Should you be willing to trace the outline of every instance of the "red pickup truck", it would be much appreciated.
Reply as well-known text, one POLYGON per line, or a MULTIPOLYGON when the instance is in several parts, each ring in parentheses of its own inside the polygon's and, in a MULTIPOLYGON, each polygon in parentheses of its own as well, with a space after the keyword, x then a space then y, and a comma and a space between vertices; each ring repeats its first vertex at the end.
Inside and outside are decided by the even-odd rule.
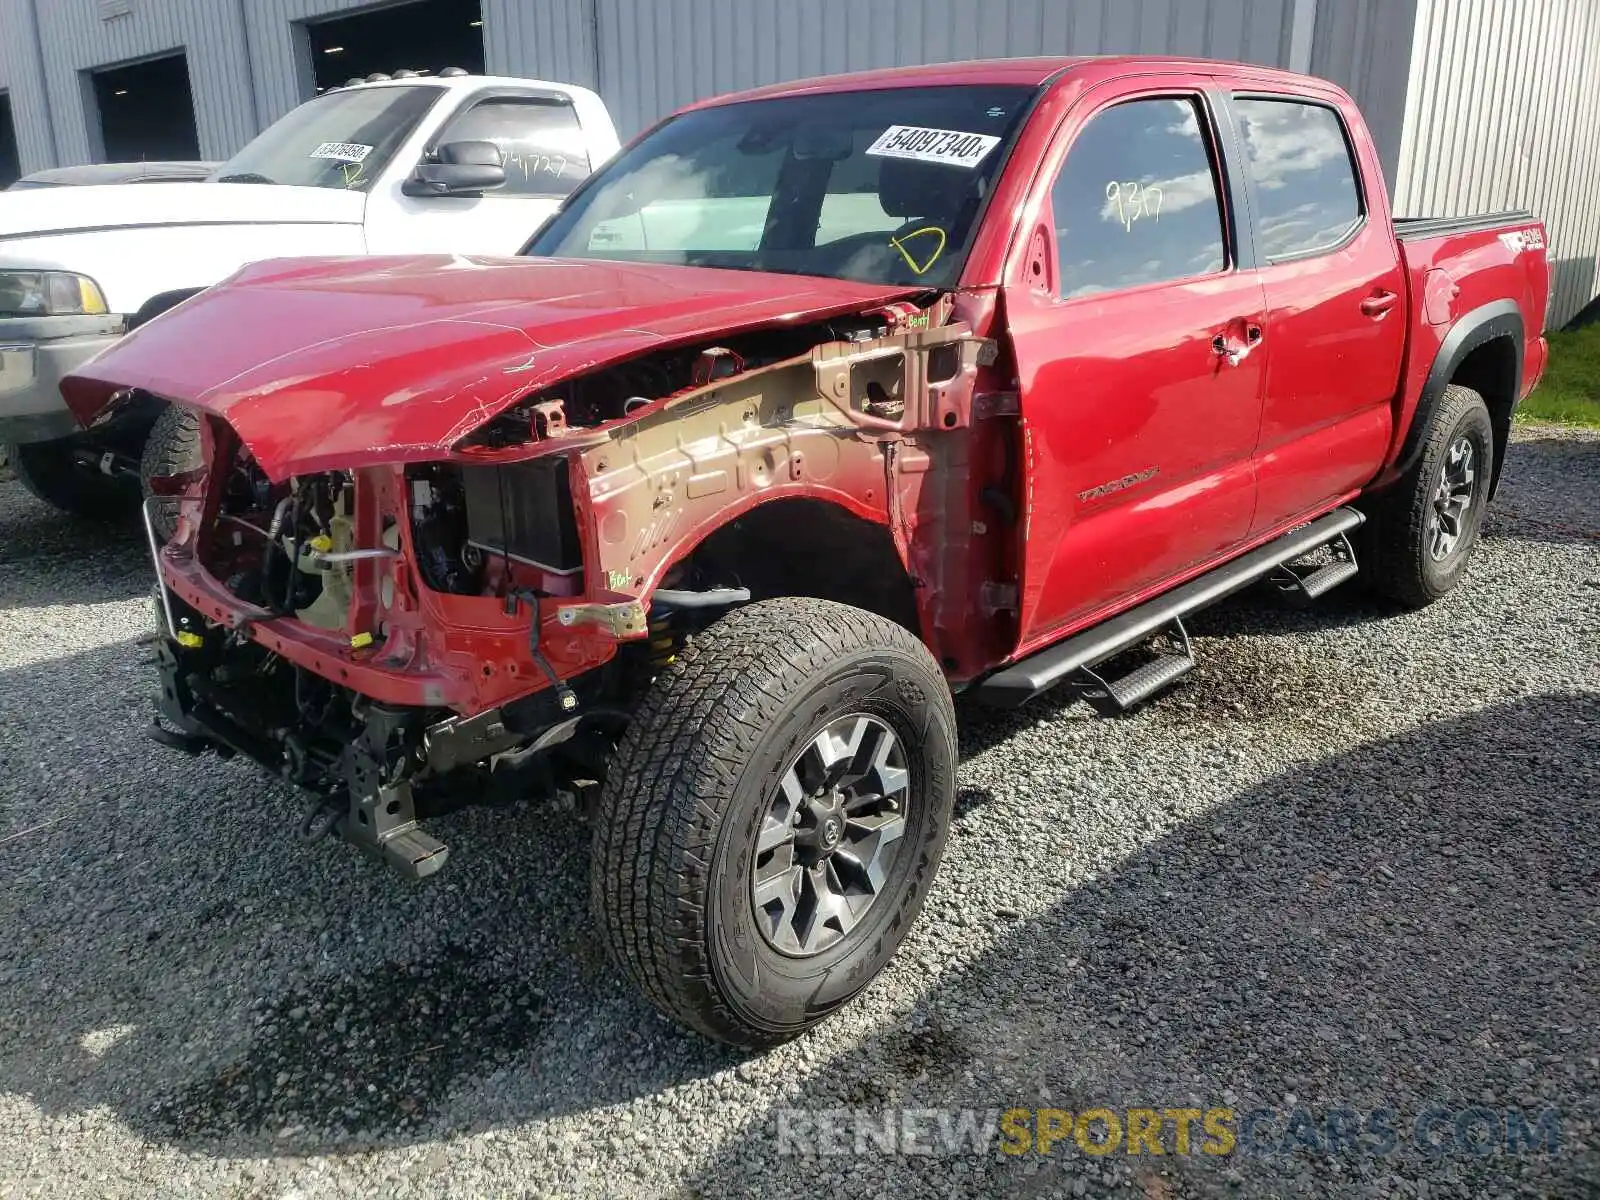
POLYGON ((592 900, 599 930, 625 972, 667 1014, 713 1037, 758 1046, 796 1035, 866 987, 905 936, 941 859, 958 758, 954 692, 1012 705, 1062 684, 1115 711, 1145 700, 1192 666, 1184 616, 1253 582, 1304 602, 1357 575, 1402 605, 1425 605, 1460 582, 1503 461, 1513 410, 1542 372, 1548 277, 1542 226, 1529 215, 1393 222, 1373 141, 1348 95, 1323 81, 1244 65, 1148 58, 998 60, 884 71, 774 86, 693 106, 651 129, 580 187, 516 259, 425 257, 259 263, 141 329, 63 385, 83 421, 148 395, 200 412, 200 465, 160 481, 177 533, 151 542, 160 581, 161 740, 186 750, 246 754, 312 793, 303 833, 336 831, 415 877, 437 871, 447 851, 419 822, 455 802, 573 790, 594 798, 592 900))

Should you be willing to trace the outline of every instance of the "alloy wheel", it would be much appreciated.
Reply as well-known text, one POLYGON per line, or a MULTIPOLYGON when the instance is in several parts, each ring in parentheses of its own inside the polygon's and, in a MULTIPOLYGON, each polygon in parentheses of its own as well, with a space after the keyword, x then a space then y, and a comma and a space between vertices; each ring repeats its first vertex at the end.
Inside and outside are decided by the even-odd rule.
POLYGON ((1451 444, 1446 454, 1432 499, 1431 510, 1427 522, 1427 535, 1430 555, 1434 561, 1443 561, 1457 551, 1467 530, 1474 499, 1477 474, 1477 457, 1471 439, 1463 434, 1451 444))
POLYGON ((760 932, 772 947, 793 957, 808 957, 824 951, 851 932, 882 894, 902 849, 911 779, 902 745, 888 724, 876 717, 852 713, 830 722, 803 748, 786 769, 770 801, 758 839, 752 872, 751 899, 760 932))

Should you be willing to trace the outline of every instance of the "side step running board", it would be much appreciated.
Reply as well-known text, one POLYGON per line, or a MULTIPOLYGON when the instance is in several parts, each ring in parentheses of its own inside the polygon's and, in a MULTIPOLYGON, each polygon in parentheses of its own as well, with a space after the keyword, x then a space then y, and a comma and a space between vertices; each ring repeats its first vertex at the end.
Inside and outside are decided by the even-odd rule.
POLYGON ((1168 635, 1178 648, 1158 655, 1124 675, 1110 678, 1086 665, 1080 671, 1091 683, 1100 699, 1096 700, 1093 693, 1088 698, 1095 707, 1109 714, 1125 712, 1169 686, 1192 670, 1196 665, 1188 633, 1181 619, 1175 619, 1168 635))
MULTIPOLYGON (((1270 575, 1281 566, 1346 535, 1365 521, 1362 512, 1343 506, 1162 595, 1083 632, 1070 637, 990 675, 972 688, 970 694, 999 707, 1016 707, 1083 670, 1143 642, 1187 614, 1199 610, 1270 575)), ((1164 682, 1170 682, 1189 668, 1157 659, 1151 673, 1172 672, 1164 682)), ((1136 687, 1147 688, 1150 681, 1141 678, 1136 687)), ((1161 684, 1144 692, 1152 694, 1161 684)))
POLYGON ((1283 599, 1296 606, 1308 605, 1336 587, 1355 577, 1360 572, 1354 550, 1347 533, 1342 533, 1330 543, 1332 557, 1326 564, 1309 568, 1283 564, 1272 573, 1271 581, 1283 599))

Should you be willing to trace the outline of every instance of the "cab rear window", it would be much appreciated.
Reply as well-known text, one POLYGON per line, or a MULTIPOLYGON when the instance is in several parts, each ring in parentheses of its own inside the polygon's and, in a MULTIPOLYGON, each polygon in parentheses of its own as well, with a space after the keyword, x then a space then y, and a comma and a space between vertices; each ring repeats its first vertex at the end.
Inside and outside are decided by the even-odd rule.
POLYGON ((1325 252, 1341 244, 1362 220, 1362 204, 1356 169, 1338 112, 1322 104, 1283 99, 1237 98, 1236 103, 1252 186, 1257 236, 1263 254, 1272 261, 1325 252))

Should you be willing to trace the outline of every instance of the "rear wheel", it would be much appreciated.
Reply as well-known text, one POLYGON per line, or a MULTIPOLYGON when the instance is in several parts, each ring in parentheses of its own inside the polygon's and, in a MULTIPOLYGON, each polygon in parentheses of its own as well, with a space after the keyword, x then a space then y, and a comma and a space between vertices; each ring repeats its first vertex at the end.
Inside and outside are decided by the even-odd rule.
POLYGON ((1490 487, 1494 455, 1494 438, 1486 405, 1477 391, 1452 383, 1426 418, 1416 463, 1395 485, 1372 500, 1365 538, 1368 562, 1362 574, 1376 591, 1408 607, 1421 608, 1453 590, 1464 573, 1480 533, 1490 487))
POLYGON ((608 769, 596 819, 590 895, 598 926, 624 972, 664 1014, 715 1039, 746 1046, 770 1046, 803 1032, 858 994, 886 966, 916 917, 943 850, 953 798, 956 734, 948 686, 928 651, 906 629, 862 610, 819 600, 786 598, 750 605, 719 621, 698 637, 655 682, 608 769))
POLYGON ((78 437, 58 440, 10 445, 5 448, 6 457, 23 486, 39 500, 63 512, 92 519, 116 519, 132 510, 138 492, 125 479, 105 474, 96 467, 79 462, 77 455, 85 446, 78 437))

